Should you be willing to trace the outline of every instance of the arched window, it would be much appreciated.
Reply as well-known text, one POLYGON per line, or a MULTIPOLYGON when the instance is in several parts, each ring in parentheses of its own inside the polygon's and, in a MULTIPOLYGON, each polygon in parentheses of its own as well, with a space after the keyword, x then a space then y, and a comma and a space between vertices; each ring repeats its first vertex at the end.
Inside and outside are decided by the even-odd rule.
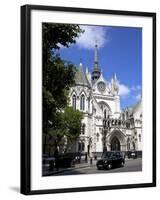
POLYGON ((85 97, 82 93, 80 100, 80 110, 85 110, 85 97))
POLYGON ((115 120, 115 124, 114 125, 116 126, 118 122, 119 121, 115 120))
POLYGON ((110 122, 112 121, 108 120, 107 123, 107 127, 110 127, 111 123, 110 122))
POLYGON ((76 96, 74 94, 72 97, 72 106, 75 110, 76 108, 76 96))
POLYGON ((111 124, 114 125, 114 120, 113 121, 112 119, 111 124))
POLYGON ((121 126, 121 120, 118 121, 118 126, 121 126))

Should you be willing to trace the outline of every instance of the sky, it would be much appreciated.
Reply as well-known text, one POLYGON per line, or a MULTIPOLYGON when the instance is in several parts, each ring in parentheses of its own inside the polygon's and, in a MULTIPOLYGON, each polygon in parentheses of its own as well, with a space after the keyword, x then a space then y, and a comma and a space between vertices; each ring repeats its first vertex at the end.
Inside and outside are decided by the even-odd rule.
POLYGON ((119 84, 119 90, 121 106, 122 109, 128 106, 131 106, 135 104, 139 101, 141 97, 142 83, 142 28, 127 27, 91 26, 82 26, 81 24, 81 28, 85 31, 76 40, 76 44, 72 45, 68 48, 61 47, 59 51, 61 57, 65 60, 70 61, 78 67, 81 60, 83 64, 85 70, 87 67, 90 72, 93 70, 94 58, 94 47, 97 42, 98 45, 98 55, 99 65, 103 74, 104 78, 108 81, 110 81, 114 73, 116 73, 119 84))

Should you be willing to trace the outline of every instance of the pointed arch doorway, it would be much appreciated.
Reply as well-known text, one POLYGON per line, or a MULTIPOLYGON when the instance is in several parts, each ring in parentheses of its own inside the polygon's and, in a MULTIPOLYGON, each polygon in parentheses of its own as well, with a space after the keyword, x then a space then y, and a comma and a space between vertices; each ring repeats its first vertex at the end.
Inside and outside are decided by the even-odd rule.
POLYGON ((120 141, 119 140, 115 135, 111 141, 111 151, 120 151, 120 141))

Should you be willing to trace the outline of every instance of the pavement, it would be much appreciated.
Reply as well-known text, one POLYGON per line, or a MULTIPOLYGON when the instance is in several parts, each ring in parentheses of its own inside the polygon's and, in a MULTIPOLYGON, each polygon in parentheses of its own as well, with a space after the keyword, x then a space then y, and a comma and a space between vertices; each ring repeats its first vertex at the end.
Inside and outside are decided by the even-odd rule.
MULTIPOLYGON (((67 172, 77 169, 90 168, 96 166, 96 163, 98 159, 97 160, 93 160, 91 165, 89 159, 88 162, 86 162, 83 160, 82 159, 80 163, 76 163, 74 167, 66 168, 59 168, 57 171, 55 167, 51 172, 49 169, 49 165, 44 165, 43 168, 43 176, 48 176, 61 174, 67 171, 67 172)), ((130 160, 130 161, 134 159, 131 159, 125 158, 126 162, 128 160, 130 160)))
POLYGON ((74 169, 79 169, 93 166, 97 166, 96 165, 97 160, 93 160, 91 165, 89 161, 87 162, 86 163, 83 159, 80 163, 76 163, 74 167, 66 168, 59 168, 57 171, 55 168, 51 171, 49 171, 49 167, 48 165, 44 166, 43 167, 43 176, 48 176, 56 174, 62 173, 66 171, 70 171, 74 169))

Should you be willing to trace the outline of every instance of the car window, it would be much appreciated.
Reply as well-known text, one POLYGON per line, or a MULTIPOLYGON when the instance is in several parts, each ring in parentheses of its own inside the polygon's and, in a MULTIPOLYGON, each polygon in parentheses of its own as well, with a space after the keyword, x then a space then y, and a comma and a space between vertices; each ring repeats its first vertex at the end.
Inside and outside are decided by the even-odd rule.
POLYGON ((114 155, 113 154, 112 152, 107 152, 103 154, 102 157, 103 158, 110 158, 114 155))

